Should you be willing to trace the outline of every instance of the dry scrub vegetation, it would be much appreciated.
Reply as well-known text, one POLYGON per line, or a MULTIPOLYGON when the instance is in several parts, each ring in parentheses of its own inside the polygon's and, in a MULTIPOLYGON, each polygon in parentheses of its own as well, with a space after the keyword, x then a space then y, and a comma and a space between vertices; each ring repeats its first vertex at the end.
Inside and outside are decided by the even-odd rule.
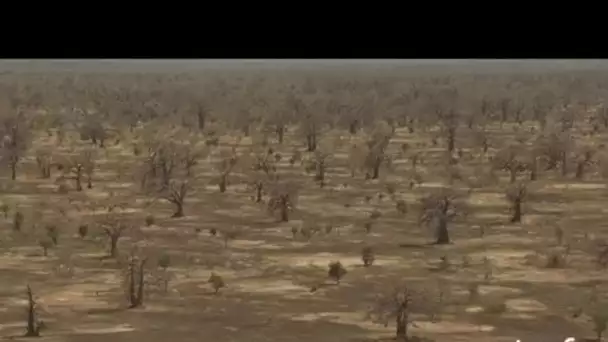
POLYGON ((462 72, 451 76, 410 70, 243 70, 206 70, 189 73, 22 72, 2 74, 0 81, 1 176, 0 181, 0 337, 14 339, 37 336, 40 341, 320 341, 374 341, 395 338, 404 341, 563 341, 567 336, 600 340, 607 324, 608 212, 606 208, 608 167, 608 85, 606 72, 556 71, 516 73, 462 72))

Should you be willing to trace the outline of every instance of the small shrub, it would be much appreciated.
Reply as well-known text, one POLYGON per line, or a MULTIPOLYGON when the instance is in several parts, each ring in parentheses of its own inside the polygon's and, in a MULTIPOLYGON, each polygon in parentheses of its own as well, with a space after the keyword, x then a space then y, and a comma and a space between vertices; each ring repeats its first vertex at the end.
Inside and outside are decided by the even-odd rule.
POLYGON ((364 266, 367 267, 371 266, 375 260, 375 258, 373 250, 371 247, 364 247, 362 250, 361 255, 364 266))
POLYGON ((88 225, 84 224, 80 224, 78 228, 78 234, 83 240, 88 234, 88 225))
POLYGON ((339 283, 340 285, 340 281, 343 277, 343 276, 347 274, 347 271, 339 261, 337 261, 329 264, 328 277, 334 279, 338 285, 339 283))
POLYGON ((373 196, 367 195, 364 197, 365 202, 368 203, 371 201, 372 197, 373 196))
POLYGON ((51 239, 52 243, 56 246, 58 245, 58 242, 59 232, 56 225, 50 224, 52 225, 48 225, 45 227, 47 234, 47 236, 51 239))
POLYGON ((395 206, 397 211, 402 214, 406 214, 407 212, 407 205, 405 201, 403 200, 397 200, 395 206))
POLYGON ((381 217, 382 215, 380 211, 376 210, 374 210, 374 211, 370 213, 370 219, 375 220, 381 217))
POLYGON ((213 236, 217 236, 217 230, 216 228, 212 228, 210 229, 209 230, 210 234, 213 236))
POLYGON ((211 284, 211 285, 215 292, 213 293, 217 294, 221 288, 223 288, 226 286, 224 281, 223 281, 222 277, 214 273, 213 272, 208 280, 208 283, 211 284))
POLYGON ((159 257, 158 262, 158 266, 164 270, 166 271, 166 269, 170 266, 171 262, 170 255, 168 254, 163 254, 159 257))
POLYGON ((46 237, 42 239, 39 242, 40 247, 43 249, 43 256, 48 256, 48 249, 53 247, 53 242, 50 238, 46 237))
POLYGON ((155 220, 154 216, 150 215, 148 215, 147 217, 146 215, 145 222, 146 226, 149 227, 155 224, 155 220))
POLYGON ((333 230, 333 226, 329 223, 325 225, 324 229, 326 234, 331 234, 333 230))
POLYGON ((14 231, 21 231, 21 229, 23 225, 24 219, 24 215, 19 211, 18 211, 14 214, 13 227, 14 231))

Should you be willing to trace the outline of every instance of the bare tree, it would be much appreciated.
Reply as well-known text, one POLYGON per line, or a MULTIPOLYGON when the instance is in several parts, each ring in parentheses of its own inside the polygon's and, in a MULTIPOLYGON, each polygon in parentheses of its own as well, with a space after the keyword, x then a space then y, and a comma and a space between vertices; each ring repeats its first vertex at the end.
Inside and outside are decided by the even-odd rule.
POLYGON ((171 180, 168 187, 164 188, 161 192, 161 196, 166 200, 175 206, 175 211, 172 217, 175 218, 184 217, 184 206, 186 197, 192 189, 189 179, 185 178, 183 179, 175 179, 171 180))
POLYGON ((321 188, 323 188, 325 184, 325 179, 327 168, 327 164, 330 159, 332 155, 331 153, 322 151, 318 148, 314 153, 311 162, 311 168, 315 170, 315 174, 314 179, 318 183, 321 188))
POLYGON ((249 183, 250 189, 255 191, 254 199, 256 203, 262 202, 264 192, 267 184, 271 181, 275 179, 276 173, 276 164, 275 166, 276 156, 271 148, 261 151, 259 150, 254 150, 247 155, 240 158, 240 162, 244 165, 249 165, 248 171, 249 183))
POLYGON ((506 148, 497 152, 496 156, 492 159, 492 163, 495 170, 508 171, 510 176, 510 182, 513 183, 517 180, 517 174, 526 171, 528 167, 528 163, 525 159, 524 151, 522 147, 518 146, 510 146, 506 148))
POLYGON ((10 116, 3 119, 0 133, 2 137, 1 150, 2 161, 11 169, 11 179, 16 181, 17 172, 17 168, 28 148, 29 136, 28 124, 25 115, 21 114, 10 116))
POLYGON ((219 174, 218 179, 218 184, 219 190, 222 194, 227 190, 228 182, 228 178, 231 173, 234 169, 237 164, 237 158, 236 151, 234 148, 231 152, 223 151, 220 155, 220 159, 215 168, 219 174))
POLYGON ((424 224, 430 225, 434 225, 436 239, 435 244, 449 244, 451 241, 449 235, 449 231, 448 227, 450 222, 459 217, 467 215, 460 197, 453 189, 448 188, 444 188, 436 193, 427 196, 421 199, 421 209, 419 221, 424 224))
POLYGON ((36 152, 36 163, 40 172, 40 176, 44 179, 47 179, 51 177, 51 172, 53 164, 52 152, 48 149, 38 149, 36 152))
POLYGON ((378 296, 372 306, 368 313, 368 318, 375 322, 387 326, 391 320, 395 322, 396 334, 396 340, 405 342, 410 341, 409 330, 410 325, 415 325, 414 318, 418 315, 423 315, 427 317, 432 321, 435 321, 440 308, 441 302, 440 296, 432 294, 428 291, 421 291, 406 285, 397 286, 389 292, 378 296))
POLYGON ((279 212, 280 220, 282 222, 289 222, 289 213, 295 209, 297 205, 298 195, 298 189, 293 183, 282 183, 276 182, 271 187, 270 194, 270 198, 268 202, 268 211, 272 214, 279 212))
POLYGON ((387 150, 390 140, 392 137, 392 130, 386 125, 381 125, 376 128, 371 137, 367 142, 366 156, 364 160, 364 168, 366 171, 366 179, 378 179, 380 175, 380 169, 382 165, 391 163, 391 157, 387 154, 387 150))
POLYGON ((62 162, 61 162, 59 167, 63 174, 60 179, 71 179, 75 181, 76 189, 78 191, 82 191, 82 176, 87 175, 88 177, 87 182, 90 189, 92 186, 92 178, 91 178, 95 168, 95 152, 90 149, 86 149, 74 155, 68 157, 62 162))

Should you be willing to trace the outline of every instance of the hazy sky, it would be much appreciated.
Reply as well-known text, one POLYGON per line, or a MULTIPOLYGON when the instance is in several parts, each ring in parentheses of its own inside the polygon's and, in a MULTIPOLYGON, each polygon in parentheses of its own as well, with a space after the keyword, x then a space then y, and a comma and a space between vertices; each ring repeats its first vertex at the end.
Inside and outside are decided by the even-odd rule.
POLYGON ((126 71, 131 70, 144 71, 165 70, 169 69, 178 71, 191 69, 256 67, 265 69, 274 67, 287 68, 343 67, 350 67, 354 66, 375 68, 396 67, 414 67, 418 66, 448 68, 481 68, 486 69, 498 68, 502 70, 509 69, 538 69, 550 68, 569 69, 608 68, 608 60, 594 60, 588 59, 572 60, 544 60, 538 59, 534 60, 480 59, 352 59, 221 59, 111 59, 97 60, 93 59, 49 60, 38 59, 34 60, 21 59, 23 60, 0 60, 0 68, 4 70, 33 70, 40 71, 45 69, 78 70, 115 70, 126 71))

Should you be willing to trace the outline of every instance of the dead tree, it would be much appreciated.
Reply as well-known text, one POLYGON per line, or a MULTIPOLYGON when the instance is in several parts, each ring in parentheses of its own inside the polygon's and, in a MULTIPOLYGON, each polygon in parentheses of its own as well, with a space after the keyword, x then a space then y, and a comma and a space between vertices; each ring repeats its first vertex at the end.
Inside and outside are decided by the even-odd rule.
POLYGON ((434 225, 436 239, 434 244, 447 244, 451 243, 449 235, 449 224, 458 217, 466 215, 462 204, 459 200, 459 197, 454 190, 448 188, 444 188, 437 193, 429 195, 420 200, 421 210, 419 220, 420 224, 434 225))
POLYGON ((409 286, 405 285, 401 285, 396 287, 390 292, 378 296, 367 314, 368 318, 374 322, 388 326, 391 321, 394 321, 396 332, 396 340, 406 342, 410 341, 409 330, 410 325, 414 325, 416 316, 423 315, 432 321, 435 321, 440 309, 441 301, 441 295, 437 294, 431 294, 431 291, 424 291, 416 290, 409 286))
POLYGON ((274 214, 278 211, 281 222, 289 222, 289 213, 295 209, 297 205, 298 193, 297 188, 294 184, 288 183, 276 183, 272 185, 270 193, 270 198, 268 202, 268 209, 269 213, 274 214))
POLYGON ((506 195, 507 200, 511 203, 511 208, 512 216, 510 220, 511 223, 520 223, 523 214, 522 209, 523 202, 525 201, 527 194, 527 187, 525 183, 517 183, 519 184, 514 184, 507 190, 506 195))

